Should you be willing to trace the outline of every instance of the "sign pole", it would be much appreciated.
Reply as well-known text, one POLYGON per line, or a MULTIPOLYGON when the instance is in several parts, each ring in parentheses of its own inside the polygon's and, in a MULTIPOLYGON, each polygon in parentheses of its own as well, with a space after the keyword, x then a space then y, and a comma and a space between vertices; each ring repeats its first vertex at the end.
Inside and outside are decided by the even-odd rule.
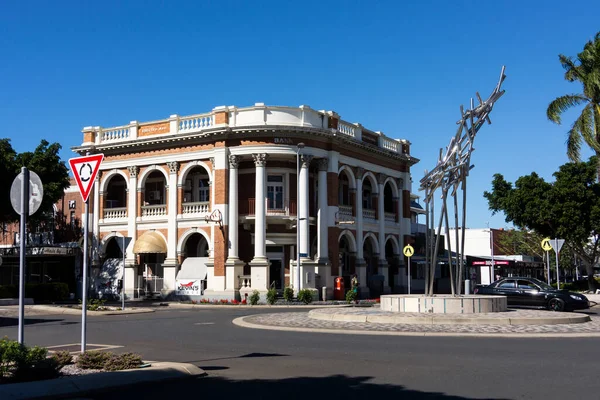
POLYGON ((556 270, 557 278, 557 290, 560 290, 560 283, 559 264, 559 254, 558 239, 555 238, 554 240, 555 242, 555 246, 556 266, 557 272, 556 270))
POLYGON ((412 279, 411 272, 411 257, 408 257, 408 294, 411 294, 411 277, 412 279))
POLYGON ((85 220, 84 233, 83 266, 82 299, 82 320, 81 343, 81 353, 83 354, 86 349, 86 340, 87 306, 87 300, 88 294, 87 292, 88 286, 87 282, 88 278, 88 252, 89 218, 89 201, 90 200, 86 199, 85 204, 84 216, 85 220))
POLYGON ((546 255, 547 269, 547 282, 550 286, 551 279, 550 278, 550 264, 549 251, 546 251, 546 255))
POLYGON ((25 274, 26 248, 27 237, 26 232, 26 225, 27 217, 29 214, 29 196, 30 176, 29 171, 26 167, 22 167, 21 171, 22 175, 21 188, 20 239, 20 264, 19 287, 19 314, 18 337, 18 342, 23 345, 24 341, 24 324, 25 274))
POLYGON ((126 259, 125 252, 125 236, 123 236, 123 252, 122 250, 123 258, 123 267, 121 285, 122 309, 123 310, 125 310, 125 257, 126 259))

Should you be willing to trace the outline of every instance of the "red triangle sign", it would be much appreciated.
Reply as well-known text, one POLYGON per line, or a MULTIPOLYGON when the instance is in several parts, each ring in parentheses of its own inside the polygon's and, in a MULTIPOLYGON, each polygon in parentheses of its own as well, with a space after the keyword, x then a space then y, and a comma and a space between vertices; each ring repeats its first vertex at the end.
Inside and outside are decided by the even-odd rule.
POLYGON ((103 154, 95 154, 87 156, 69 159, 69 163, 75 179, 78 185, 80 193, 85 204, 86 200, 87 201, 104 156, 103 154))

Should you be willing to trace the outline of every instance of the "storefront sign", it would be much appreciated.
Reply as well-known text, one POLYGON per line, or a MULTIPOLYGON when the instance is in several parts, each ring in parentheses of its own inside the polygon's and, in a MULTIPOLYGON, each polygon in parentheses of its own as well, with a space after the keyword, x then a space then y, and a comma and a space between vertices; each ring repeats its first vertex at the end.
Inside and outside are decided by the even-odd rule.
POLYGON ((201 295, 201 279, 195 280, 176 280, 176 295, 201 295))
MULTIPOLYGON (((485 261, 473 261, 471 264, 471 265, 476 266, 490 266, 492 265, 492 261, 491 260, 487 260, 485 261)), ((494 264, 495 266, 502 265, 509 265, 509 261, 503 260, 494 260, 494 264)))
POLYGON ((170 130, 170 126, 168 122, 160 123, 140 126, 138 130, 138 136, 148 136, 157 134, 168 133, 170 130))

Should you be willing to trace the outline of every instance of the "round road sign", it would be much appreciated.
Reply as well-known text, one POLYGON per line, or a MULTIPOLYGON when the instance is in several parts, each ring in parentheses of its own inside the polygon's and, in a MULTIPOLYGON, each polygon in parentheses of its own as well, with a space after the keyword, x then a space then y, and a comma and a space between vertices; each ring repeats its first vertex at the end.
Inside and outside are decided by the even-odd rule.
POLYGON ((548 251, 552 250, 552 247, 550 242, 550 238, 544 238, 541 243, 541 246, 543 250, 548 251))
MULTIPOLYGON (((29 171, 29 214, 30 215, 34 214, 40 207, 43 197, 43 185, 38 175, 34 171, 29 171)), ((21 215, 22 206, 21 201, 21 183, 23 179, 23 173, 21 172, 13 181, 11 188, 10 195, 11 203, 15 212, 21 215)))
POLYGON ((409 244, 410 245, 406 245, 403 249, 403 253, 405 256, 410 258, 411 257, 414 255, 414 248, 409 244))

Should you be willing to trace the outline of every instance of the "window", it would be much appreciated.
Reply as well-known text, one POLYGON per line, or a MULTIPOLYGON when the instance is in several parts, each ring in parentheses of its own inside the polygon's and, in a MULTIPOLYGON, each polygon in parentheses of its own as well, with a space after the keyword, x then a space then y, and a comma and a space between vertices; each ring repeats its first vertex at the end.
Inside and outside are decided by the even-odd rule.
POLYGON ((349 196, 349 183, 348 178, 345 173, 344 174, 343 172, 339 178, 339 182, 338 199, 339 205, 350 205, 349 196))
POLYGON ((283 175, 267 175, 267 197, 268 203, 267 208, 280 210, 284 208, 284 202, 283 193, 284 189, 283 182, 283 175))
POLYGON ((496 287, 501 288, 509 288, 514 289, 515 287, 515 281, 513 280, 507 280, 502 282, 496 287))
POLYGON ((198 201, 201 202, 208 202, 209 200, 209 191, 210 187, 209 184, 208 179, 200 179, 199 182, 198 197, 198 201))
POLYGON ((362 196, 363 200, 363 209, 367 210, 371 210, 373 208, 372 205, 372 191, 371 184, 368 180, 364 183, 362 196))
POLYGON ((528 281, 522 280, 518 280, 517 283, 517 285, 519 289, 538 290, 538 288, 532 283, 528 281))

